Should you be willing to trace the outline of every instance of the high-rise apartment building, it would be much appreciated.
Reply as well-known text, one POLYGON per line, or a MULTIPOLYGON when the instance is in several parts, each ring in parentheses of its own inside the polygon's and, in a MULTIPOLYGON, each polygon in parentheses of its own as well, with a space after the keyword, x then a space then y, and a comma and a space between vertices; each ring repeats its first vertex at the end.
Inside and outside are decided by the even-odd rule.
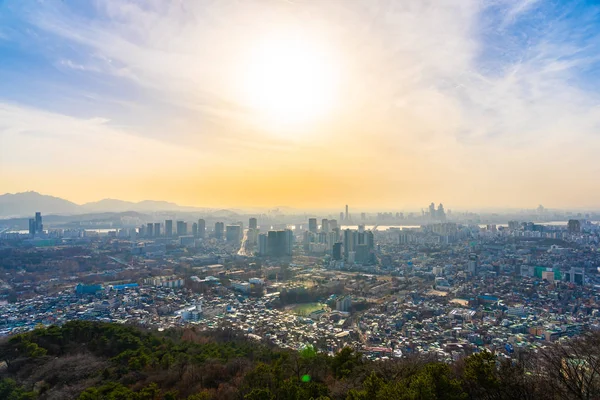
POLYGON ((310 218, 309 221, 308 228, 309 232, 313 233, 317 233, 317 219, 315 218, 310 218))
POLYGON ((329 225, 329 220, 327 219, 322 219, 321 227, 321 231, 327 233, 329 233, 330 228, 329 225))
POLYGON ((239 244, 242 238, 241 231, 241 226, 239 225, 228 225, 225 232, 226 236, 226 241, 233 244, 239 244))
POLYGON ((154 235, 154 228, 153 230, 154 224, 152 223, 147 223, 146 230, 146 236, 149 237, 153 237, 154 235))
POLYGON ((249 221, 249 229, 257 229, 257 219, 255 218, 250 218, 249 221))
POLYGON ((343 260, 342 259, 342 244, 341 242, 337 242, 333 244, 332 253, 332 258, 337 261, 343 260))
POLYGON ((165 220, 165 236, 170 237, 172 237, 173 233, 173 221, 171 220, 165 220))
POLYGON ((223 238, 224 230, 224 223, 222 222, 216 222, 215 225, 214 233, 214 237, 217 239, 221 239, 223 238))
POLYGON ((262 255, 267 255, 273 257, 279 257, 292 256, 293 248, 293 241, 294 239, 292 230, 286 229, 287 230, 269 231, 266 235, 264 234, 259 235, 259 253, 262 255))
POLYGON ((36 227, 35 220, 34 218, 30 218, 29 221, 29 235, 33 237, 35 235, 36 231, 36 227))
POLYGON ((35 221, 36 229, 36 233, 41 233, 43 232, 43 228, 42 217, 41 212, 36 212, 35 215, 35 221))
POLYGON ((156 222, 158 223, 154 223, 154 232, 153 232, 155 237, 160 237, 161 235, 161 226, 160 222, 156 222))
POLYGON ((345 229, 343 235, 344 257, 347 261, 350 252, 354 251, 354 247, 356 238, 356 232, 352 230, 348 229, 345 229))
POLYGON ((206 223, 204 219, 199 219, 198 222, 198 237, 204 239, 205 237, 206 227, 206 223))
POLYGON ((177 221, 177 227, 176 225, 177 234, 178 236, 182 236, 187 235, 187 223, 183 221, 177 221))

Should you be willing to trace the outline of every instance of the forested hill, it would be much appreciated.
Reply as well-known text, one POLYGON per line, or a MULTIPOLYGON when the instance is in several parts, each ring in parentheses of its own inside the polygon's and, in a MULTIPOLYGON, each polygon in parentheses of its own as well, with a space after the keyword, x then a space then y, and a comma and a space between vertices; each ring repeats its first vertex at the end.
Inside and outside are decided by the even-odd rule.
POLYGON ((593 335, 534 354, 523 355, 521 362, 502 361, 490 353, 476 354, 450 365, 417 357, 381 362, 367 361, 350 349, 344 349, 332 358, 309 348, 299 352, 277 349, 247 339, 231 331, 199 332, 189 329, 157 333, 119 324, 73 321, 59 327, 42 328, 6 339, 0 345, 0 399, 14 400, 29 399, 137 400, 182 399, 192 400, 225 399, 280 400, 321 399, 392 399, 412 400, 423 399, 594 399, 600 396, 600 339, 593 335))

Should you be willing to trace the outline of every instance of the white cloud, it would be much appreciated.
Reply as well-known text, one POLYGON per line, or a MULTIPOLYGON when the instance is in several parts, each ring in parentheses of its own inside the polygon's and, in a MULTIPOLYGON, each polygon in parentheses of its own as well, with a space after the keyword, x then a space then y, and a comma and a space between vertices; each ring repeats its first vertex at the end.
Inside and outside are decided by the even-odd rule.
MULTIPOLYGON (((348 168, 378 174, 391 169, 412 171, 415 180, 424 179, 433 186, 455 185, 449 190, 457 201, 470 201, 461 195, 476 183, 482 187, 499 181, 508 189, 540 181, 547 187, 568 181, 571 173, 589 178, 595 170, 592 156, 600 147, 596 133, 600 122, 598 95, 578 83, 579 70, 593 67, 598 61, 597 35, 559 17, 525 38, 511 36, 510 28, 546 2, 538 0, 512 1, 445 0, 284 2, 276 1, 212 2, 129 2, 110 0, 99 3, 103 18, 89 19, 73 14, 57 2, 41 6, 31 19, 41 29, 62 38, 86 55, 84 64, 66 58, 59 61, 71 69, 100 71, 127 80, 181 110, 176 116, 157 108, 155 112, 166 120, 163 139, 220 157, 236 156, 236 162, 261 165, 274 159, 260 156, 262 149, 270 154, 284 152, 287 165, 337 152, 337 164, 362 157, 371 160, 368 165, 351 164, 348 168), (339 65, 343 88, 339 108, 330 120, 312 128, 316 133, 305 137, 293 135, 274 137, 261 127, 240 101, 237 83, 244 66, 246 50, 261 36, 277 33, 279 29, 298 29, 329 49, 339 65), (495 14, 483 21, 482 17, 493 7, 495 14), (573 161, 567 170, 559 160, 573 161)), ((58 140, 69 129, 84 129, 90 141, 96 135, 114 135, 107 121, 74 121, 65 117, 48 119, 58 140)), ((36 131, 43 123, 20 128, 19 132, 36 131)), ((14 122, 20 120, 5 109, 4 116, 14 122)), ((140 141, 155 156, 158 148, 140 141)), ((14 139, 13 146, 25 146, 24 139, 14 139)), ((37 121, 48 118, 35 113, 37 121)), ((139 154, 141 161, 151 156, 139 154)))

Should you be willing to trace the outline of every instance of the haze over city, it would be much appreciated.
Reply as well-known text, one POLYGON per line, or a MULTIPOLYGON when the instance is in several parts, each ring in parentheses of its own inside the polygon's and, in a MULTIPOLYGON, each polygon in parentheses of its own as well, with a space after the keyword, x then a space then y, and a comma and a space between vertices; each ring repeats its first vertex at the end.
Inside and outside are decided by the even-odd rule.
POLYGON ((0 400, 600 400, 600 185, 595 184, 600 172, 600 1, 586 0, 0 0, 0 400))
POLYGON ((109 0, 96 2, 7 0, 0 3, 0 191, 13 193, 32 190, 82 203, 109 197, 131 201, 164 200, 192 206, 221 207, 283 206, 332 209, 348 203, 363 207, 419 208, 438 198, 455 208, 492 207, 536 207, 540 202, 549 208, 596 207, 600 199, 600 188, 592 184, 600 171, 595 156, 600 151, 598 93, 599 13, 593 1, 554 2, 541 0, 453 1, 262 1, 128 2, 109 0))

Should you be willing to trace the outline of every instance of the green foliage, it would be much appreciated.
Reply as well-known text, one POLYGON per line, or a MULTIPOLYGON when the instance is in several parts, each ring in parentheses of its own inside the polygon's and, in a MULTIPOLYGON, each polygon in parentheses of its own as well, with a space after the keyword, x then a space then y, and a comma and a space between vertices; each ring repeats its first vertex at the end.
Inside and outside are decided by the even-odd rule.
POLYGON ((0 380, 0 399, 7 400, 32 400, 36 398, 35 393, 31 392, 27 392, 19 385, 12 379, 8 378, 0 380))
POLYGON ((496 357, 491 353, 485 350, 485 352, 474 354, 469 357, 465 360, 465 365, 462 379, 465 385, 470 388, 472 393, 477 397, 482 397, 483 392, 489 394, 498 391, 500 387, 500 381, 497 375, 496 362, 496 357))
POLYGON ((301 358, 307 360, 316 357, 317 353, 316 349, 311 345, 310 344, 301 349, 299 353, 301 358))
MULTIPOLYGON (((144 331, 130 326, 82 321, 72 321, 60 327, 39 327, 30 332, 17 335, 0 344, 0 359, 7 362, 6 376, 18 377, 24 381, 0 379, 0 400, 34 400, 37 396, 59 398, 61 386, 86 388, 79 393, 79 400, 206 400, 229 399, 270 400, 324 400, 337 399, 360 400, 395 400, 536 399, 564 399, 566 390, 554 392, 546 387, 568 384, 561 358, 555 359, 555 379, 544 381, 546 375, 527 374, 528 364, 513 362, 498 363, 496 357, 488 351, 473 355, 455 364, 407 360, 391 360, 383 362, 368 362, 355 350, 346 347, 332 357, 317 352, 314 347, 308 346, 298 352, 274 348, 241 338, 230 331, 200 332, 193 330, 174 330, 162 333, 144 331), (28 376, 35 376, 35 381, 43 383, 43 393, 28 392, 21 385, 29 389, 33 383, 28 376), (52 368, 64 368, 58 375, 52 368)), ((600 338, 598 344, 585 345, 579 352, 587 351, 589 363, 600 358, 600 338)), ((70 392, 66 399, 78 395, 70 392)))
POLYGON ((356 353, 350 348, 346 347, 334 356, 331 362, 332 367, 334 375, 337 379, 342 379, 348 377, 352 372, 355 368, 362 364, 362 359, 361 355, 356 353))

